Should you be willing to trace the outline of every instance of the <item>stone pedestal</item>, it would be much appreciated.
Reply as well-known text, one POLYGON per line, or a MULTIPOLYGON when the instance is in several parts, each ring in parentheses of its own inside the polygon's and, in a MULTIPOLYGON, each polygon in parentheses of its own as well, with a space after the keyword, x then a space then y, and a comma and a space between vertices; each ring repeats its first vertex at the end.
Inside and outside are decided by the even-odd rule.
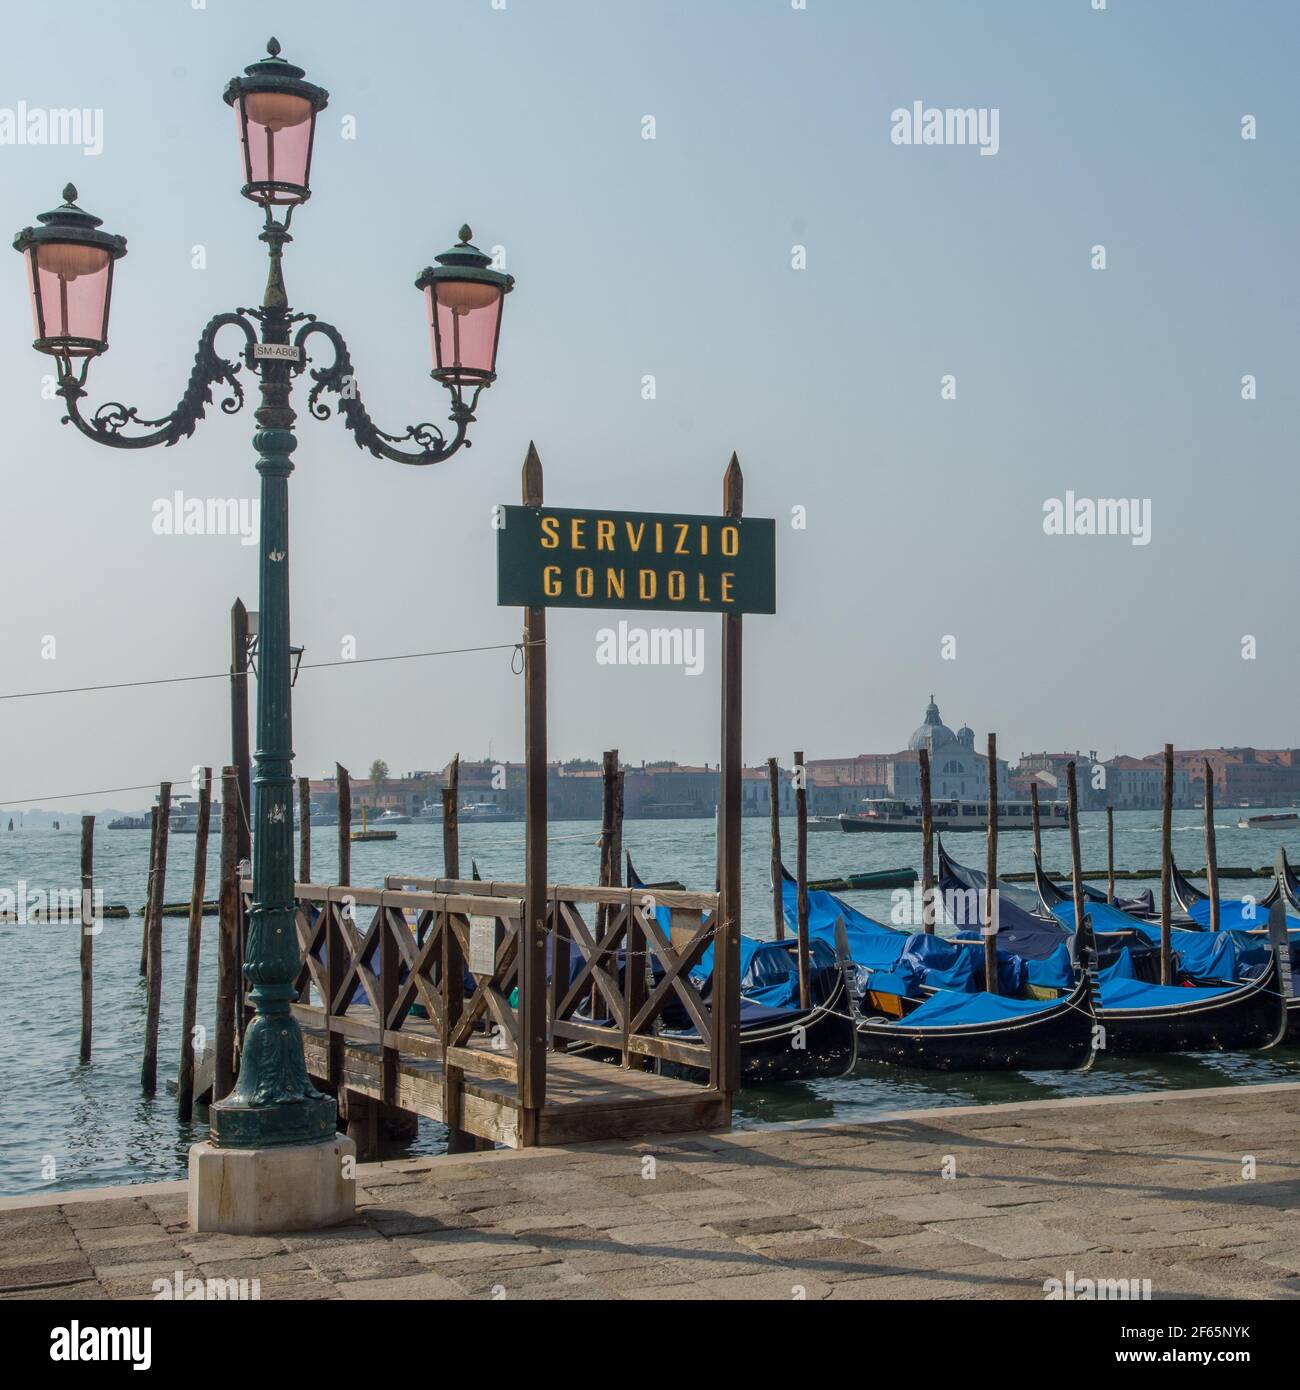
POLYGON ((355 1210, 355 1143, 340 1134, 325 1142, 254 1149, 221 1149, 206 1141, 191 1146, 189 1156, 189 1223, 192 1231, 258 1234, 325 1228, 351 1219, 355 1210))

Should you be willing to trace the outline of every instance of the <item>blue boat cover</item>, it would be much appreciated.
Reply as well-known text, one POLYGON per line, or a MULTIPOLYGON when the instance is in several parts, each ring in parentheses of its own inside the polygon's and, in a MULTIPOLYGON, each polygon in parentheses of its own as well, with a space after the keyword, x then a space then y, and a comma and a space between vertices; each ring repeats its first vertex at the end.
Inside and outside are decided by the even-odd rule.
MULTIPOLYGON (((834 931, 836 919, 843 916, 850 958, 855 964, 875 970, 890 970, 900 958, 909 934, 877 922, 827 891, 817 890, 809 892, 809 938, 823 940, 834 949, 834 931)), ((794 881, 782 880, 782 904, 785 921, 792 928, 797 927, 797 890, 794 881)))
POLYGON ((1103 985, 1112 980, 1137 978, 1130 951, 1126 946, 1120 950, 1112 963, 1098 972, 1098 980, 1103 985))
MULTIPOLYGON (((1236 929, 1255 930, 1267 928, 1270 911, 1256 900, 1229 898, 1220 900, 1220 930, 1236 929)), ((1200 925, 1208 927, 1211 919, 1211 902, 1206 898, 1193 903, 1187 914, 1200 925)), ((1300 932, 1300 919, 1288 913, 1286 917, 1288 932, 1300 932)))
POLYGON ((932 996, 900 1022, 906 1027, 945 1026, 1001 1022, 1011 1018, 1027 1016, 1054 1007, 1059 1000, 1022 1000, 983 992, 968 994, 945 991, 932 996))
POLYGON ((1233 986, 1210 987, 1182 986, 1167 986, 1149 983, 1134 979, 1113 979, 1101 981, 1102 1007, 1109 1009, 1122 1009, 1170 1007, 1208 999, 1230 992, 1233 986))
MULTIPOLYGON (((1182 971, 1194 978, 1239 980, 1257 973, 1268 964, 1270 949, 1266 939, 1249 935, 1243 931, 1222 930, 1218 933, 1175 928, 1171 930, 1171 948, 1177 953, 1182 971)), ((1160 942, 1160 925, 1138 919, 1105 904, 1093 904, 1087 909, 1095 930, 1104 931, 1135 930, 1155 946, 1160 942)), ((1071 929, 1074 922, 1073 903, 1061 903, 1052 909, 1054 915, 1071 929)))
MULTIPOLYGON (((984 990, 984 953, 970 945, 957 945, 937 935, 915 933, 908 938, 899 964, 910 965, 922 983, 933 988, 964 992, 984 990)), ((997 954, 998 987, 1001 994, 1015 996, 1022 992, 1028 977, 1026 962, 1019 956, 999 950, 997 954)))

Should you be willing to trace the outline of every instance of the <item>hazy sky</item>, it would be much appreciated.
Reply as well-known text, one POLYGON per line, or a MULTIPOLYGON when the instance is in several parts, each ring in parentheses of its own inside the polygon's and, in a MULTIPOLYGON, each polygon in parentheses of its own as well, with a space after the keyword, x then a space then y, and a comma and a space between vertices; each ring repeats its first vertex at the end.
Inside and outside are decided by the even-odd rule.
MULTIPOLYGON (((1300 6, 1211 0, 1092 0, 806 0, 473 0, 267 3, 67 0, 60 7, 10 6, 0 64, 0 107, 101 109, 103 151, 0 144, 0 222, 11 234, 57 203, 64 182, 131 245, 116 278, 110 352, 90 369, 90 404, 117 398, 161 416, 181 395, 200 328, 213 312, 258 301, 265 275, 256 208, 241 197, 234 121, 220 93, 272 34, 332 97, 318 125, 312 199, 296 216, 285 271, 293 306, 329 318, 347 335, 368 407, 385 430, 445 417, 414 277, 468 220, 481 247, 503 246, 518 287, 506 304, 497 383, 483 397, 472 449, 433 469, 409 469, 359 452, 338 420, 301 419, 291 500, 294 637, 314 660, 336 659, 349 635, 359 657, 513 640, 521 615, 496 606, 492 504, 519 500, 519 463, 535 438, 555 505, 716 512, 728 454, 740 454, 748 513, 778 518, 778 614, 746 620, 745 759, 901 748, 933 690, 947 723, 997 731, 1003 756, 1045 746, 1146 753, 1161 744, 1300 744, 1296 723, 1296 413, 1300 6), (997 109, 998 149, 893 143, 890 113, 914 104, 997 109), (1044 502, 1066 495, 1148 499, 1151 537, 1045 535, 1044 502)), ((120 453, 83 440, 43 395, 21 260, 11 253, 0 287, 5 454, 1 693, 226 669, 231 600, 256 605, 256 550, 235 537, 154 535, 156 498, 256 496, 251 413, 210 418, 177 448, 120 453)), ((295 693, 296 770, 437 767, 452 754, 522 754, 522 684, 501 652, 303 673, 295 693)), ((217 682, 0 702, 0 802, 153 781, 228 759, 228 690, 217 682)), ((717 620, 708 619, 704 675, 596 664, 596 633, 612 616, 556 610, 550 620, 551 755, 718 760, 717 620)), ((144 793, 85 803, 145 804, 144 793)))

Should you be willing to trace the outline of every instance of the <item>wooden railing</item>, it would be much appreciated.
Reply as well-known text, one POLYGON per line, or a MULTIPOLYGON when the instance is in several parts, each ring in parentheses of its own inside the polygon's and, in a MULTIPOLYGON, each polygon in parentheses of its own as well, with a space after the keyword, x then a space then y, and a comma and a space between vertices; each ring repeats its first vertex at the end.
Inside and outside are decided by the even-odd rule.
MULTIPOLYGON (((548 944, 547 1039, 552 1050, 564 1051, 573 1043, 607 1054, 616 1053, 625 1068, 646 1068, 657 1058, 703 1071, 710 1086, 719 1086, 721 1040, 712 1021, 727 990, 739 987, 737 982, 715 980, 707 1006, 687 978, 713 940, 718 910, 717 893, 557 885, 547 888, 545 927, 548 944), (665 1009, 678 1004, 677 1032, 694 1036, 663 1037, 665 1009), (603 908, 603 936, 581 910, 603 908), (656 910, 663 910, 669 919, 666 931, 656 910)), ((523 883, 416 878, 393 875, 385 879, 386 889, 443 894, 473 894, 517 903, 525 896, 523 883)))
MULTIPOLYGON (((519 953, 526 898, 523 884, 391 876, 382 890, 302 883, 295 885, 295 925, 301 957, 295 1012, 302 1026, 319 1031, 327 1041, 326 1078, 335 1090, 345 1087, 343 1047, 373 1048, 377 1068, 366 1087, 377 1100, 401 1108, 400 1064, 441 1062, 442 1118, 457 1128, 465 1075, 507 1083, 519 1097, 529 1058, 521 1025, 519 953)), ((707 1006, 687 978, 714 938, 718 894, 558 885, 548 888, 545 921, 547 960, 547 1044, 554 1052, 580 1048, 633 1069, 647 1069, 658 1059, 698 1069, 710 1087, 720 1089, 723 1040, 712 1022, 734 981, 715 979, 707 1006), (665 1010, 675 1002, 678 1037, 664 1036, 665 1010), (582 913, 604 906, 603 936, 582 913), (656 909, 666 910, 667 926, 661 924, 656 909)), ((241 881, 244 913, 251 905, 251 880, 241 881)))

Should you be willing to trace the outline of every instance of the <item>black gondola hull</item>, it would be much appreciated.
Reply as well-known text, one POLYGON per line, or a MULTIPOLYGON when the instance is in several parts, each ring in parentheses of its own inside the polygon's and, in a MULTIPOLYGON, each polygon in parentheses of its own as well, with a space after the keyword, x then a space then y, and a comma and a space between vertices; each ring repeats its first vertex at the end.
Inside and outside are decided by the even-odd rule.
POLYGON ((1004 1071, 1072 1069, 1085 1065, 1091 1053, 1093 1019, 1089 1008, 1087 981, 1081 981, 1070 995, 1032 1015, 984 1024, 908 1028, 906 1018, 893 1023, 864 1018, 858 1022, 858 1058, 930 1071, 1004 1071))
POLYGON ((1160 1007, 1098 1010, 1098 1022, 1103 1030, 1099 1038, 1099 1054, 1105 1057, 1187 1051, 1231 1051, 1259 1049, 1275 1042, 1283 1026, 1283 1002, 1277 990, 1276 961, 1272 961, 1257 980, 1233 987, 1229 992, 1211 999, 1160 1007))

